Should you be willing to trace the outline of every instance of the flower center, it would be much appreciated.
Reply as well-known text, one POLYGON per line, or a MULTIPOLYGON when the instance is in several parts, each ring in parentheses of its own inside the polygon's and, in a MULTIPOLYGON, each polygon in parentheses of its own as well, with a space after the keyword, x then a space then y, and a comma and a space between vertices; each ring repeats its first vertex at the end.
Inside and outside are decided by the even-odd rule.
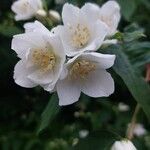
POLYGON ((70 72, 69 73, 72 78, 77 79, 77 78, 81 79, 85 79, 87 75, 88 77, 89 73, 95 70, 96 66, 93 62, 86 60, 78 60, 78 61, 74 63, 70 69, 70 72))
POLYGON ((90 34, 89 30, 86 26, 79 24, 78 24, 75 29, 76 30, 73 30, 72 38, 72 42, 75 47, 77 48, 81 48, 87 44, 90 38, 90 34))
POLYGON ((53 52, 46 50, 48 51, 39 50, 35 50, 34 52, 33 50, 32 59, 34 64, 40 68, 42 72, 49 71, 47 70, 52 70, 55 65, 56 61, 56 57, 55 57, 54 53, 51 53, 53 52))

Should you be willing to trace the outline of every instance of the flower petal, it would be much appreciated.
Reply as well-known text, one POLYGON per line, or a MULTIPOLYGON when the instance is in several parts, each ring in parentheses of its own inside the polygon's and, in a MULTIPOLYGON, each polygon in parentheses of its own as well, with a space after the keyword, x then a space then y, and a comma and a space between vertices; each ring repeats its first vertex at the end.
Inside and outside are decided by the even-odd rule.
POLYGON ((56 83, 52 84, 47 84, 41 85, 44 89, 45 90, 51 93, 55 92, 56 91, 55 86, 56 83))
POLYGON ((84 58, 94 62, 96 62, 96 64, 97 64, 99 68, 106 69, 107 69, 113 66, 116 56, 115 55, 103 54, 95 52, 91 52, 89 53, 84 53, 82 54, 82 58, 84 58))
POLYGON ((38 32, 52 35, 50 31, 41 23, 39 21, 35 21, 35 22, 26 23, 24 24, 25 32, 38 32))
POLYGON ((119 4, 115 1, 109 1, 105 3, 101 8, 100 12, 100 16, 104 19, 103 21, 109 26, 109 35, 111 35, 115 34, 118 24, 120 20, 121 15, 120 14, 120 8, 119 4), (105 20, 108 20, 108 21, 105 22, 105 20))
POLYGON ((32 14, 28 14, 24 15, 20 14, 17 14, 15 17, 16 22, 17 21, 30 19, 32 16, 32 14))
POLYGON ((21 34, 17 35, 14 36, 12 40, 11 49, 13 49, 18 55, 18 57, 23 58, 25 57, 28 50, 31 49, 38 48, 38 49, 43 47, 45 46, 45 42, 42 37, 41 35, 37 35, 37 33, 30 32, 30 33, 21 34))
POLYGON ((98 13, 99 15, 100 7, 98 5, 91 3, 86 3, 81 9, 87 16, 88 14, 88 18, 90 18, 91 22, 92 22, 98 19, 99 18, 98 13))
POLYGON ((63 45, 67 56, 73 56, 77 53, 79 52, 77 51, 76 50, 72 45, 71 42, 70 38, 71 40, 70 33, 69 35, 68 30, 66 26, 58 25, 58 26, 52 29, 52 32, 57 35, 59 35, 62 40, 63 45))
POLYGON ((120 7, 118 3, 116 1, 112 0, 109 1, 103 4, 105 5, 102 5, 101 10, 103 14, 109 15, 113 15, 115 13, 120 13, 119 10, 120 12, 120 7))
POLYGON ((93 26, 89 27, 91 28, 92 37, 91 38, 92 40, 90 44, 88 44, 90 45, 85 48, 88 50, 94 50, 94 51, 98 49, 102 44, 104 40, 104 39, 108 33, 108 28, 106 24, 99 20, 95 23, 91 25, 93 26))
POLYGON ((59 100, 59 104, 60 106, 65 105, 69 105, 76 102, 79 99, 81 91, 79 85, 78 87, 77 83, 73 82, 73 81, 66 78, 67 79, 61 80, 59 80, 56 86, 58 94, 59 100))
POLYGON ((114 81, 109 73, 104 70, 100 69, 102 70, 97 70, 93 72, 87 77, 85 82, 83 83, 82 88, 82 92, 89 96, 94 97, 104 97, 102 96, 106 97, 110 95, 114 92, 114 81))
POLYGON ((33 71, 29 69, 28 70, 25 66, 25 64, 22 60, 18 62, 15 67, 14 72, 14 79, 17 84, 23 87, 30 88, 37 86, 37 84, 36 84, 27 78, 28 74, 29 74, 33 71))
POLYGON ((65 61, 65 54, 63 45, 61 40, 59 36, 54 35, 52 36, 47 37, 47 41, 49 42, 50 46, 52 46, 55 51, 55 55, 61 58, 60 60, 63 62, 65 61))
POLYGON ((40 9, 42 9, 42 1, 40 0, 29 0, 29 2, 32 8, 33 8, 35 12, 39 10, 40 9))
POLYGON ((80 9, 77 7, 71 4, 65 3, 67 4, 64 4, 62 12, 62 19, 64 24, 66 25, 71 24, 75 24, 77 22, 79 15, 80 9))
POLYGON ((52 72, 48 72, 44 73, 40 71, 42 70, 37 70, 27 76, 30 80, 40 85, 43 84, 43 85, 46 84, 50 84, 54 78, 54 74, 52 72))
POLYGON ((111 150, 137 150, 135 146, 134 146, 132 142, 127 139, 125 139, 121 141, 117 141, 112 145, 111 150))
POLYGON ((53 46, 52 47, 54 51, 53 51, 57 59, 56 58, 56 62, 53 72, 53 76, 54 76, 53 80, 53 84, 56 83, 62 71, 63 66, 66 59, 66 57, 62 43, 62 42, 59 36, 53 35, 54 36, 49 37, 51 36, 47 36, 47 39, 44 39, 48 41, 47 44, 49 44, 49 47, 53 46))

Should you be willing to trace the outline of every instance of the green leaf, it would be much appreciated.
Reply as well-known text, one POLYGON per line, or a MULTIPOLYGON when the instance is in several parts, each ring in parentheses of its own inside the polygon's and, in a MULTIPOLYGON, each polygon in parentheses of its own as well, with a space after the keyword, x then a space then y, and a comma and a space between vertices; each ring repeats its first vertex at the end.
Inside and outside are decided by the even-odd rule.
POLYGON ((60 110, 60 106, 58 104, 58 99, 57 94, 53 94, 51 97, 50 101, 49 102, 46 107, 41 116, 41 122, 39 128, 37 132, 38 134, 47 127, 52 120, 53 120, 60 110))
POLYGON ((140 0, 145 6, 147 9, 150 9, 150 1, 148 0, 140 0))
POLYGON ((21 33, 21 29, 20 29, 15 26, 10 26, 2 24, 0 24, 0 34, 4 35, 5 36, 12 37, 13 35, 21 33))
POLYGON ((32 139, 25 145, 24 150, 32 150, 35 145, 39 143, 40 142, 36 139, 32 139))
POLYGON ((132 95, 135 99, 140 105, 143 109, 143 110, 146 114, 149 120, 150 120, 150 87, 139 74, 135 71, 133 66, 130 63, 128 59, 123 51, 123 48, 118 46, 113 46, 109 49, 111 50, 107 50, 108 53, 111 53, 116 55, 116 59, 115 64, 113 67, 113 68, 118 75, 122 78, 125 84, 126 84, 132 95))
POLYGON ((125 42, 129 42, 133 41, 142 37, 146 37, 145 36, 143 33, 143 31, 133 31, 135 32, 128 33, 124 33, 124 40, 125 42))
POLYGON ((46 11, 48 11, 48 8, 51 4, 53 0, 43 0, 43 6, 46 11))
POLYGON ((137 31, 143 31, 144 29, 136 23, 132 23, 128 25, 122 30, 125 32, 131 32, 139 30, 137 31))
POLYGON ((150 47, 150 42, 146 41, 142 42, 132 42, 129 46, 127 50, 128 51, 141 51, 142 53, 143 49, 146 49, 149 53, 150 47))
POLYGON ((112 35, 112 39, 116 39, 120 41, 124 40, 123 39, 123 33, 119 32, 117 32, 113 37, 112 35))
POLYGON ((138 39, 142 37, 145 37, 144 33, 144 29, 140 27, 140 26, 135 23, 133 23, 131 24, 124 29, 124 38, 123 38, 125 42, 130 42, 138 39))
POLYGON ((141 71, 144 69, 146 64, 149 63, 150 63, 150 42, 146 41, 144 42, 134 41, 136 42, 131 42, 125 45, 126 46, 125 51, 129 57, 129 58, 131 62, 132 63, 136 66, 134 67, 137 67, 139 71, 139 66, 140 67, 143 67, 141 68, 140 69, 143 69, 141 71))
POLYGON ((10 148, 10 142, 6 140, 7 141, 2 142, 2 144, 1 149, 4 150, 9 150, 10 148))
POLYGON ((136 3, 135 0, 117 0, 121 7, 121 11, 123 16, 124 16, 125 19, 129 21, 131 18, 136 9, 137 5, 137 1, 136 3))
POLYGON ((72 150, 109 150, 111 146, 116 140, 120 140, 121 138, 120 136, 112 132, 108 131, 95 131, 91 133, 90 132, 89 136, 84 139, 81 139, 78 144, 74 147, 73 146, 72 150))
POLYGON ((145 54, 142 55, 132 60, 132 61, 136 67, 140 67, 149 63, 150 63, 150 51, 149 53, 145 55, 145 54))

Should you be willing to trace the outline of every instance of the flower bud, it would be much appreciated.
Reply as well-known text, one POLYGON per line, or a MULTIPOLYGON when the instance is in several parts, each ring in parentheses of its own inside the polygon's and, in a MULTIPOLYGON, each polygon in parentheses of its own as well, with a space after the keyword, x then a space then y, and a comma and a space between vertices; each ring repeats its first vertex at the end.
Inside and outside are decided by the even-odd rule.
POLYGON ((111 148, 111 150, 137 150, 131 141, 130 141, 126 139, 121 141, 116 141, 111 148))
POLYGON ((38 10, 36 14, 41 17, 46 17, 47 14, 45 10, 41 9, 39 10, 38 10))
POLYGON ((60 15, 57 11, 53 10, 49 10, 49 15, 50 19, 54 21, 55 22, 59 22, 61 19, 60 15))
POLYGON ((79 132, 79 136, 80 138, 84 138, 88 136, 89 132, 88 130, 80 130, 79 132))
POLYGON ((118 109, 120 112, 124 112, 129 111, 130 107, 126 104, 122 102, 121 101, 118 105, 118 109))

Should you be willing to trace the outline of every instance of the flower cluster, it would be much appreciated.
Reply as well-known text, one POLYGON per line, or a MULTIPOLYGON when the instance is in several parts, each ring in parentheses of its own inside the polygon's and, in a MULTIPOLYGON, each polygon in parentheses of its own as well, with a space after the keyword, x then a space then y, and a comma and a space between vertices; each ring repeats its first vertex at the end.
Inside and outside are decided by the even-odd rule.
MULTIPOLYGON (((109 37, 116 33, 118 24, 120 19, 120 8, 117 2, 113 1, 109 1, 101 7, 95 4, 87 3, 81 8, 80 8, 68 3, 64 4, 62 12, 62 17, 63 25, 59 25, 50 31, 41 23, 38 21, 31 23, 27 23, 24 25, 25 33, 14 36, 12 42, 12 49, 17 53, 20 60, 15 67, 14 72, 14 78, 16 83, 20 86, 30 88, 39 85, 43 87, 47 91, 52 92, 57 91, 59 99, 59 105, 68 105, 78 101, 81 93, 82 92, 87 95, 93 97, 100 97, 104 96, 106 97, 110 95, 114 92, 114 82, 110 74, 105 70, 113 66, 115 59, 115 55, 103 54, 96 52, 103 44, 117 43, 115 39, 109 40, 109 37)), ((40 0, 19 0, 13 4, 12 9, 16 14, 16 20, 25 19, 29 18, 35 15, 37 11, 42 10, 42 4, 40 0)))

